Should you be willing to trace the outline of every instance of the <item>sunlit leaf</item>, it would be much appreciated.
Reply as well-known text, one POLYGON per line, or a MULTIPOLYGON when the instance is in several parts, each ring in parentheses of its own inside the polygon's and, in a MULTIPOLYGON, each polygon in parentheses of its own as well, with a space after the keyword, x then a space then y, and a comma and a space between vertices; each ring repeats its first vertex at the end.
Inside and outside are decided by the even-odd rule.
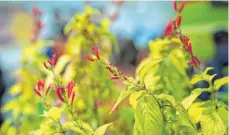
POLYGON ((115 104, 112 108, 112 109, 109 114, 111 114, 115 109, 121 102, 123 100, 133 92, 137 89, 134 87, 130 87, 132 88, 128 88, 127 90, 122 91, 118 99, 115 104))
POLYGON ((9 93, 12 95, 16 95, 19 94, 22 90, 21 84, 18 83, 14 85, 9 89, 9 93))
POLYGON ((62 110, 62 109, 57 107, 53 107, 49 110, 44 112, 44 116, 52 119, 56 121, 59 121, 61 116, 62 110))
POLYGON ((164 94, 161 94, 157 97, 161 100, 165 100, 169 101, 172 105, 173 106, 177 105, 176 104, 175 98, 173 96, 164 94))
POLYGON ((144 75, 145 76, 148 71, 149 73, 149 69, 154 66, 158 64, 159 63, 165 59, 153 60, 152 62, 149 58, 148 60, 146 60, 141 64, 139 66, 136 70, 136 74, 138 78, 139 76, 139 78, 143 83, 144 79, 144 75))
POLYGON ((139 97, 143 95, 142 94, 145 92, 141 91, 139 92, 135 92, 131 93, 131 94, 129 98, 129 102, 134 109, 136 109, 136 107, 138 100, 139 97))
POLYGON ((195 84, 200 81, 201 81, 205 80, 200 76, 202 75, 195 75, 195 77, 194 75, 190 81, 191 84, 195 84))
POLYGON ((189 117, 192 122, 196 124, 197 123, 199 122, 201 117, 204 110, 204 108, 200 106, 204 103, 200 102, 196 102, 198 103, 194 103, 189 107, 188 112, 189 117))
POLYGON ((186 108, 184 109, 188 109, 189 107, 196 99, 202 92, 207 91, 205 89, 197 88, 194 90, 193 90, 191 94, 182 101, 182 105, 186 108))
POLYGON ((209 71, 215 69, 212 67, 208 67, 204 70, 203 74, 208 74, 209 71))
POLYGON ((219 79, 218 79, 214 81, 214 86, 216 90, 219 90, 223 85, 228 84, 228 77, 224 77, 219 79))
POLYGON ((106 131, 106 130, 108 127, 109 126, 114 123, 109 123, 104 125, 103 125, 96 129, 94 133, 94 135, 104 135, 106 131))
POLYGON ((146 95, 140 98, 137 104, 135 115, 135 119, 134 134, 137 135, 162 135, 163 131, 163 127, 164 127, 163 123, 163 119, 161 111, 157 102, 155 98, 151 95, 146 95))
POLYGON ((227 126, 226 127, 223 121, 220 117, 218 113, 216 112, 212 112, 212 114, 207 115, 203 115, 201 119, 201 122, 200 122, 203 133, 203 135, 222 135, 226 134, 227 126))
POLYGON ((225 126, 229 125, 228 124, 228 110, 226 108, 222 107, 221 107, 217 109, 217 113, 219 116, 223 121, 225 126))
POLYGON ((68 55, 63 55, 59 58, 58 59, 58 60, 55 66, 54 71, 55 73, 60 74, 64 69, 66 65, 71 59, 68 55))

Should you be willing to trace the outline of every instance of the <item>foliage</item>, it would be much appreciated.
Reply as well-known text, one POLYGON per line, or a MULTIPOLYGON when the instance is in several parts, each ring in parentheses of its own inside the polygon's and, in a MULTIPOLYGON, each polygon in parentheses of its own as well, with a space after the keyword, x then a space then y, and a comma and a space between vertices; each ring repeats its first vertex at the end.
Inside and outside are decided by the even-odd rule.
MULTIPOLYGON (((39 48, 34 48, 34 53, 31 59, 24 58, 24 62, 23 69, 20 73, 22 78, 21 82, 14 85, 10 91, 16 98, 3 107, 3 111, 12 111, 12 118, 6 120, 1 128, 1 134, 32 134, 36 135, 47 134, 71 134, 92 135, 115 134, 128 134, 132 133, 121 128, 122 127, 133 127, 133 135, 168 135, 172 134, 181 135, 223 135, 227 134, 228 124, 228 106, 215 98, 219 88, 228 83, 228 77, 226 77, 213 81, 214 76, 207 73, 214 68, 208 67, 202 72, 200 68, 200 60, 193 54, 191 42, 187 36, 183 35, 179 28, 181 24, 182 17, 180 15, 184 7, 184 2, 178 3, 174 2, 174 9, 177 13, 176 18, 168 24, 165 34, 165 38, 158 39, 149 42, 150 56, 144 60, 137 68, 135 77, 128 77, 112 64, 105 59, 109 58, 112 48, 111 46, 116 44, 115 39, 108 29, 109 20, 102 20, 99 27, 90 20, 92 16, 99 13, 95 10, 86 6, 84 13, 77 14, 66 26, 65 33, 69 36, 65 52, 60 58, 55 55, 46 62, 46 58, 38 52, 39 48), (192 85, 202 81, 207 81, 210 87, 204 88, 196 88, 191 91, 192 85), (201 101, 197 100, 199 95, 204 92, 210 92, 212 99, 205 101, 201 101), (186 71, 190 65, 200 72, 189 79, 186 71), (112 80, 119 80, 125 85, 125 89, 119 92, 117 88, 113 85, 112 80), (128 97, 132 108, 125 107, 126 103, 121 105, 120 111, 116 111, 120 104, 128 97), (113 124, 116 131, 107 128, 113 124), (113 103, 117 93, 120 93, 115 103, 113 103), (33 120, 37 122, 32 126, 28 126, 33 120), (39 113, 36 111, 39 105, 42 107, 39 113), (90 48, 92 48, 93 55, 88 55, 90 52, 90 48), (134 110, 134 119, 130 116, 134 110), (106 77, 110 75, 110 80, 106 77), (16 124, 14 119, 18 119, 16 124)), ((31 47, 39 47, 38 40, 35 45, 31 47)))

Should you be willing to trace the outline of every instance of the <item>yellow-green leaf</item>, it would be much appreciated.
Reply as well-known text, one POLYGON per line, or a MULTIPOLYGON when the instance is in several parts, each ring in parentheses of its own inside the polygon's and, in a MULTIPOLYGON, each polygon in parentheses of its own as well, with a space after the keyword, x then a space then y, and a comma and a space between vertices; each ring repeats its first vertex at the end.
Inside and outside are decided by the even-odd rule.
POLYGON ((192 91, 191 95, 190 95, 183 100, 182 103, 182 104, 185 108, 186 109, 190 108, 189 107, 201 93, 205 91, 205 90, 200 88, 196 88, 196 89, 192 91))
POLYGON ((45 111, 44 114, 44 116, 52 119, 56 121, 59 121, 61 116, 62 110, 61 108, 56 107, 52 107, 49 111, 45 111))
POLYGON ((199 122, 201 117, 204 110, 204 108, 200 106, 204 104, 201 102, 197 102, 199 103, 194 103, 189 107, 188 111, 188 115, 191 121, 196 124, 197 123, 199 122))
POLYGON ((228 77, 224 77, 219 79, 218 79, 214 81, 214 86, 216 90, 219 90, 223 85, 228 84, 228 77))
POLYGON ((135 115, 135 116, 134 135, 162 135, 163 131, 163 126, 164 128, 163 121, 163 117, 161 111, 157 102, 155 98, 151 95, 146 95, 140 98, 137 104, 135 115))
POLYGON ((118 99, 112 109, 109 114, 111 114, 114 110, 121 102, 123 100, 133 92, 136 90, 134 87, 130 87, 132 88, 128 88, 127 90, 122 91, 118 99))
POLYGON ((15 95, 19 94, 22 90, 21 84, 17 83, 18 84, 13 85, 9 90, 10 95, 15 95))
POLYGON ((141 63, 143 64, 140 64, 138 68, 136 70, 136 74, 139 79, 143 82, 144 81, 144 77, 151 67, 152 67, 156 65, 165 59, 152 60, 148 59, 145 60, 141 63))
POLYGON ((207 74, 208 72, 209 71, 215 69, 212 67, 207 67, 203 73, 203 74, 207 74))
POLYGON ((96 132, 95 130, 94 135, 104 135, 108 126, 111 126, 109 125, 114 124, 112 123, 114 122, 103 125, 96 129, 96 132))
POLYGON ((71 57, 67 55, 62 55, 58 60, 55 66, 54 71, 55 73, 60 74, 64 69, 66 65, 71 59, 71 57))
POLYGON ((224 135, 226 134, 227 126, 225 126, 223 121, 220 117, 216 112, 212 112, 212 114, 207 115, 203 115, 201 119, 201 122, 200 122, 203 133, 203 135, 224 135))
POLYGON ((173 106, 177 105, 176 104, 175 98, 173 96, 164 94, 161 94, 157 97, 161 100, 165 100, 169 101, 172 105, 173 106))
POLYGON ((142 97, 143 91, 138 91, 140 92, 135 92, 131 93, 131 94, 129 98, 129 102, 134 109, 136 109, 136 107, 138 100, 138 99, 141 95, 142 97))
POLYGON ((190 82, 191 84, 195 84, 200 81, 205 80, 200 76, 202 75, 196 75, 194 76, 193 76, 190 82))

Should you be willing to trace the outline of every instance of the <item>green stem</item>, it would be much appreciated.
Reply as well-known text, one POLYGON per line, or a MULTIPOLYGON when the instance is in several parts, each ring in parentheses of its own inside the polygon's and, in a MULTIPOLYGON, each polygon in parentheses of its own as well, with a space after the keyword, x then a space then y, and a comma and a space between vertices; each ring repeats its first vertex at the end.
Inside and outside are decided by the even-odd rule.
POLYGON ((82 123, 79 122, 74 114, 72 110, 72 106, 68 103, 66 103, 68 108, 68 110, 70 113, 74 121, 76 122, 77 126, 80 126, 78 127, 82 128, 82 123))
POLYGON ((58 119, 58 123, 60 127, 62 133, 65 133, 65 131, 62 126, 62 125, 58 119))

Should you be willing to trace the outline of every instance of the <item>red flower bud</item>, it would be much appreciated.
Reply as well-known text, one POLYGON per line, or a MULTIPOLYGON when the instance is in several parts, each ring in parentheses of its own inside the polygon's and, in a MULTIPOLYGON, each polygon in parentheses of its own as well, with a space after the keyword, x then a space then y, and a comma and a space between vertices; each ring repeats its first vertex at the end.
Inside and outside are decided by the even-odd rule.
POLYGON ((110 68, 112 67, 107 67, 107 69, 111 72, 109 73, 113 73, 112 69, 110 68))
POLYGON ((52 67, 53 69, 56 63, 57 57, 55 53, 50 60, 48 60, 49 63, 52 67))
POLYGON ((183 36, 181 35, 179 35, 179 38, 182 43, 183 41, 183 36))
POLYGON ((44 61, 43 63, 44 66, 47 70, 48 68, 48 67, 44 61))
POLYGON ((110 80, 116 80, 120 78, 118 76, 114 76, 110 78, 112 79, 110 80))
POLYGON ((35 88, 33 89, 37 95, 41 97, 41 93, 35 88))
POLYGON ((75 92, 73 92, 71 100, 71 105, 72 105, 75 98, 75 92))
POLYGON ((83 56, 90 61, 94 61, 94 58, 91 57, 86 54, 83 56))
POLYGON ((40 93, 42 93, 44 89, 45 81, 43 81, 39 80, 38 82, 37 80, 36 87, 33 89, 37 95, 41 97, 42 94, 40 93))
POLYGON ((51 83, 46 90, 45 95, 47 95, 51 88, 51 83))
POLYGON ((188 46, 188 43, 190 39, 188 38, 190 37, 185 37, 184 41, 184 45, 187 46, 188 46))
POLYGON ((188 46, 186 46, 186 50, 191 54, 189 55, 193 55, 192 48, 192 44, 190 42, 188 46))
POLYGON ((68 94, 67 92, 68 95, 68 98, 71 96, 73 88, 75 85, 75 83, 73 82, 69 82, 67 88, 68 92, 67 90, 68 94))
POLYGON ((40 21, 39 20, 36 24, 39 29, 43 28, 44 26, 44 24, 40 21))
POLYGON ((177 4, 175 0, 173 2, 173 7, 176 12, 177 10, 177 4))
POLYGON ((92 49, 95 54, 98 60, 99 59, 100 59, 98 47, 97 46, 93 46, 92 49))
POLYGON ((171 34, 173 30, 173 22, 171 20, 166 27, 165 33, 165 37, 166 36, 172 35, 171 34))
POLYGON ((189 61, 189 65, 190 64, 196 68, 198 68, 200 65, 200 61, 196 56, 192 56, 191 60, 189 61))
POLYGON ((33 15, 38 16, 36 15, 40 15, 44 12, 41 10, 36 6, 35 5, 32 9, 32 11, 33 15))
POLYGON ((176 26, 179 27, 181 23, 182 16, 178 16, 178 18, 176 20, 176 26))
POLYGON ((183 12, 182 11, 185 5, 185 1, 184 3, 183 1, 180 7, 179 12, 183 12))
POLYGON ((37 82, 37 86, 39 91, 43 91, 45 83, 45 81, 38 80, 40 81, 37 82))
POLYGON ((64 90, 64 88, 61 88, 57 86, 56 88, 56 92, 57 98, 63 102, 64 102, 64 98, 62 97, 62 93, 64 90))

